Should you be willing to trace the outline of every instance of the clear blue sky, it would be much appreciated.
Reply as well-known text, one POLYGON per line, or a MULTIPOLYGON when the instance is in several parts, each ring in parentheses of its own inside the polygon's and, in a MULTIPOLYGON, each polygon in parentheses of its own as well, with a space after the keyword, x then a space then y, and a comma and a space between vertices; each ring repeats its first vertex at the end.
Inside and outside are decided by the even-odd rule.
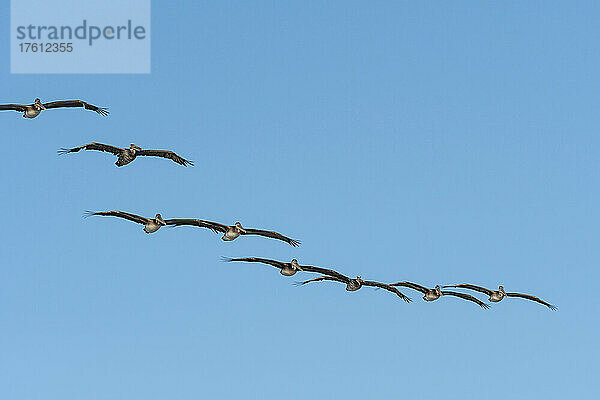
MULTIPOLYGON (((1 113, 3 148, 0 247, 3 255, 0 284, 0 397, 5 399, 304 398, 455 398, 470 399, 534 398, 559 399, 598 395, 598 297, 593 291, 599 280, 599 135, 600 7, 597 2, 396 2, 295 2, 193 2, 182 7, 153 2, 151 75, 10 75, 8 57, 0 65, 1 102, 80 98, 111 109, 108 119, 80 110, 51 110, 30 121, 15 113, 1 113), (220 256, 259 256, 334 267, 348 274, 383 281, 411 280, 426 285, 468 282, 536 294, 560 306, 558 312, 513 298, 485 310, 451 297, 425 304, 418 293, 405 291, 416 300, 409 306, 390 294, 366 288, 352 294, 331 283, 298 288, 291 283, 310 274, 286 278, 266 266, 220 263, 220 256), (80 218, 85 209, 126 211, 168 217, 194 217, 275 229, 304 241, 298 249, 262 238, 243 238, 227 244, 208 231, 184 228, 147 235, 136 225, 110 218, 80 218), (142 159, 118 170, 111 156, 89 152, 58 158, 55 149, 92 142, 172 149, 196 161, 195 168, 183 168, 164 160, 142 159)), ((9 26, 7 1, 0 6, 3 26, 9 26)), ((0 53, 9 55, 7 34, 0 53)))

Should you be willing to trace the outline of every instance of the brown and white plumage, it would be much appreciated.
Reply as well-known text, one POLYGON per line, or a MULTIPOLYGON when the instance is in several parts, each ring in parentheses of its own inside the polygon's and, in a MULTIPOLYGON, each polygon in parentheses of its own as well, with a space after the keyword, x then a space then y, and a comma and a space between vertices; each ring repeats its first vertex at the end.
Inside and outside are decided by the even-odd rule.
POLYGON ((406 281, 391 284, 391 286, 397 286, 406 287, 420 292, 424 294, 423 299, 426 301, 433 301, 438 299, 446 295, 458 297, 475 303, 484 309, 488 309, 489 305, 472 296, 462 293, 455 292, 451 291, 442 291, 439 285, 432 289, 422 286, 418 284, 406 281))
POLYGON ((143 230, 147 233, 152 233, 157 231, 161 226, 165 226, 165 222, 162 218, 160 214, 156 214, 155 218, 152 219, 137 215, 121 211, 110 211, 98 212, 86 211, 83 217, 96 216, 109 216, 121 218, 140 224, 145 225, 143 230))
POLYGON ((557 310, 557 307, 535 296, 531 295, 512 292, 505 292, 504 288, 501 284, 498 290, 494 290, 488 289, 483 287, 470 284, 459 284, 455 285, 447 285, 443 287, 448 287, 468 289, 480 292, 485 294, 489 296, 489 301, 494 302, 499 302, 506 297, 514 297, 521 298, 533 301, 543 305, 554 311, 557 310))
POLYGON ((66 154, 78 152, 81 150, 92 150, 108 152, 118 156, 118 160, 114 163, 118 166, 122 166, 131 163, 137 156, 152 156, 166 158, 184 166, 191 165, 193 166, 193 162, 183 158, 171 151, 165 150, 145 150, 131 143, 129 148, 122 148, 95 142, 73 148, 62 148, 58 150, 58 154, 66 154))
POLYGON ((110 112, 105 108, 96 106, 80 100, 67 100, 42 103, 40 99, 36 98, 33 104, 8 104, 0 105, 0 111, 9 110, 23 112, 23 117, 28 118, 36 118, 43 110, 57 108, 63 108, 82 107, 85 109, 93 111, 103 116, 107 116, 110 112))
POLYGON ((340 282, 346 284, 346 291, 355 291, 359 290, 362 286, 367 286, 384 289, 393 293, 400 297, 403 300, 409 304, 412 300, 401 292, 396 288, 390 285, 378 282, 373 281, 369 281, 363 280, 359 275, 355 278, 351 278, 341 275, 343 276, 322 276, 308 280, 300 282, 296 282, 297 285, 304 285, 312 282, 327 281, 333 281, 340 282))
POLYGON ((300 243, 300 241, 287 237, 277 232, 249 228, 245 228, 238 222, 231 226, 209 221, 197 219, 170 219, 166 221, 169 226, 194 226, 209 229, 216 233, 223 233, 222 241, 231 241, 242 235, 258 235, 283 241, 296 248, 300 243))
POLYGON ((222 261, 229 262, 240 262, 261 263, 273 266, 280 269, 281 273, 286 276, 293 276, 297 271, 312 272, 319 273, 325 275, 337 277, 343 279, 345 276, 333 270, 307 265, 300 265, 296 259, 292 259, 291 262, 283 262, 275 260, 255 257, 237 258, 228 258, 224 257, 222 261))

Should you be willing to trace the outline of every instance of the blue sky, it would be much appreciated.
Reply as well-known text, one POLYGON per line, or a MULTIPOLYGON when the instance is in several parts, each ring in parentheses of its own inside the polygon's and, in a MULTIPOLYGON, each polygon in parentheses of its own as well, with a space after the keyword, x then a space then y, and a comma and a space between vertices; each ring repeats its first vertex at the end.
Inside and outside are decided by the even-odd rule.
MULTIPOLYGON (((8 55, 0 65, 1 102, 80 98, 111 109, 108 119, 80 110, 52 110, 31 121, 9 111, 0 114, 3 131, 2 205, 4 225, 0 237, 3 258, 0 285, 0 397, 36 399, 261 398, 353 398, 398 396, 423 400, 439 396, 468 399, 531 398, 559 399, 598 394, 598 298, 591 292, 599 278, 599 145, 599 5, 594 2, 396 2, 258 2, 173 4, 152 2, 152 73, 148 75, 10 75, 8 55), (468 282, 536 294, 560 307, 557 313, 531 302, 509 299, 486 311, 453 297, 425 304, 418 293, 405 291, 416 300, 410 306, 387 293, 366 288, 351 294, 331 283, 298 288, 291 284, 309 274, 286 278, 265 266, 221 263, 220 256, 257 256, 333 267, 350 275, 384 281, 410 280, 426 285, 468 282), (262 238, 243 238, 227 244, 208 231, 184 228, 145 235, 140 226, 109 218, 80 218, 86 210, 118 209, 146 215, 199 218, 279 230, 304 242, 298 249, 262 238), (89 152, 58 158, 56 149, 93 142, 172 149, 197 163, 188 169, 164 160, 142 159, 120 169, 108 155, 89 152)), ((0 54, 9 55, 9 36, 0 42, 0 54)), ((8 4, 0 5, 3 23, 8 27, 8 4)))

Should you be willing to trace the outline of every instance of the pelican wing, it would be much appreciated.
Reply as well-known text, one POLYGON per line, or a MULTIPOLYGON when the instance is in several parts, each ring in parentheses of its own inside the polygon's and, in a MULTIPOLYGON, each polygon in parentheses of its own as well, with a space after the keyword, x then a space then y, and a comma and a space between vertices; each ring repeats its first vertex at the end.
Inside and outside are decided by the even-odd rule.
POLYGON ((228 226, 214 222, 196 219, 167 219, 165 221, 166 225, 177 226, 184 226, 186 225, 191 226, 195 226, 203 228, 207 228, 211 230, 216 233, 225 233, 229 228, 228 226))
POLYGON ((86 150, 94 150, 98 151, 109 152, 115 155, 119 155, 123 150, 123 149, 117 147, 99 143, 94 142, 89 144, 73 148, 62 148, 58 150, 58 154, 65 154, 77 152, 83 149, 86 150))
POLYGON ((287 237, 279 233, 272 231, 245 228, 246 234, 251 235, 258 235, 262 236, 276 239, 284 241, 291 245, 291 246, 296 247, 300 244, 300 241, 287 237))
POLYGON ((388 284, 372 281, 363 281, 363 286, 368 286, 380 288, 384 289, 396 294, 406 302, 409 303, 413 300, 412 299, 408 297, 401 292, 396 288, 388 284))
POLYGON ((64 101, 58 101, 46 103, 43 104, 45 108, 49 109, 53 108, 76 107, 83 107, 88 110, 91 110, 103 116, 109 115, 108 109, 100 107, 95 106, 80 100, 66 100, 64 101))
POLYGON ((300 265, 303 271, 308 272, 313 272, 322 274, 328 276, 336 277, 340 279, 346 280, 350 279, 346 276, 336 271, 330 269, 320 268, 322 267, 308 266, 300 265))
POLYGON ((233 262, 237 261, 250 262, 267 264, 273 266, 277 268, 281 269, 288 263, 279 262, 279 261, 261 258, 252 257, 249 257, 245 258, 223 258, 223 261, 228 262, 233 262))
POLYGON ((99 216, 110 216, 122 218, 127 220, 141 224, 147 224, 151 220, 148 218, 125 212, 119 211, 114 211, 96 212, 86 211, 85 216, 90 216, 94 215, 99 216))
POLYGON ((4 105, 0 105, 0 111, 9 110, 18 111, 22 111, 22 112, 26 111, 26 106, 24 105, 10 104, 6 104, 4 105))
POLYGON ((348 283, 349 279, 347 280, 342 279, 337 277, 329 276, 323 276, 315 278, 309 280, 297 282, 295 282, 295 285, 299 286, 307 284, 312 282, 327 281, 325 280, 334 281, 345 283, 348 283))
POLYGON ((557 310, 557 307, 544 301, 537 297, 531 295, 516 293, 506 293, 506 296, 511 297, 515 297, 522 298, 534 301, 546 306, 552 310, 554 311, 557 310))
POLYGON ((468 289, 476 291, 487 294, 489 296, 491 296, 493 292, 492 290, 482 287, 474 285, 468 284, 458 284, 456 285, 447 285, 442 287, 446 288, 448 287, 457 288, 461 288, 468 289))
POLYGON ((489 309, 490 307, 489 305, 474 297, 470 295, 463 293, 454 292, 450 291, 442 291, 442 294, 445 295, 455 296, 460 298, 474 302, 482 308, 485 309, 489 309))
POLYGON ((194 165, 193 161, 187 160, 181 157, 175 153, 171 151, 163 150, 138 150, 136 153, 137 156, 152 156, 165 158, 170 159, 175 162, 181 165, 185 166, 189 165, 193 166, 194 165))
POLYGON ((415 290, 419 291, 425 294, 428 292, 428 289, 420 285, 406 281, 402 281, 404 282, 399 282, 389 285, 392 286, 400 286, 409 288, 415 290))

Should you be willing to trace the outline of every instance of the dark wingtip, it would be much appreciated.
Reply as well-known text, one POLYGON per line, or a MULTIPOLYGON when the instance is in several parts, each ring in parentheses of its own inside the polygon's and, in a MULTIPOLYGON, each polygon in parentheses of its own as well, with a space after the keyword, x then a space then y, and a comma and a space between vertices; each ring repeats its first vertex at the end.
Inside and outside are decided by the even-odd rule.
POLYGON ((293 239, 290 239, 290 240, 289 244, 294 247, 298 247, 301 243, 301 241, 293 239))
POLYGON ((221 261, 224 262, 230 262, 234 261, 234 259, 229 257, 221 256, 221 261))
POLYGON ((57 153, 60 155, 68 154, 69 153, 71 149, 65 148, 61 148, 57 150, 57 153))
POLYGON ((548 308, 549 308, 553 311, 557 311, 558 309, 558 307, 554 305, 549 305, 548 308))
POLYGON ((82 216, 83 218, 87 218, 91 216, 96 215, 96 213, 92 211, 86 210, 85 210, 82 216))
POLYGON ((490 309, 490 305, 483 303, 479 305, 481 306, 480 307, 487 310, 488 309, 490 309))
POLYGON ((97 107, 99 108, 95 111, 102 116, 108 116, 110 113, 108 109, 108 108, 101 107, 97 107))
POLYGON ((299 286, 303 286, 306 282, 307 281, 297 281, 293 282, 293 285, 299 287, 299 286))

